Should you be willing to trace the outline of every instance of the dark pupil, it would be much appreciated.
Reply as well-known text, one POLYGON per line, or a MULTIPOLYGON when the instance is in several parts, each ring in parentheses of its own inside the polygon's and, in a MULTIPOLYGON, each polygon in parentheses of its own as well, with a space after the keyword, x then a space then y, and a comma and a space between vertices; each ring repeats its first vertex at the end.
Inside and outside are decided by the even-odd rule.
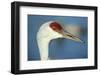
POLYGON ((66 35, 68 36, 73 38, 74 37, 70 35, 66 35))

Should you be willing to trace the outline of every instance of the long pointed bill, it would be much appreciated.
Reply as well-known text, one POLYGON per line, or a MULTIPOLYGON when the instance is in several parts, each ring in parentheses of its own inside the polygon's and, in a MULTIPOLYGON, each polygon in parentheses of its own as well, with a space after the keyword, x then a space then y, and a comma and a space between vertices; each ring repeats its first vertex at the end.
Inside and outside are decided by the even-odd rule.
POLYGON ((79 38, 75 36, 70 33, 65 31, 63 31, 59 32, 64 36, 64 38, 70 39, 76 41, 84 43, 83 42, 80 38, 79 38))

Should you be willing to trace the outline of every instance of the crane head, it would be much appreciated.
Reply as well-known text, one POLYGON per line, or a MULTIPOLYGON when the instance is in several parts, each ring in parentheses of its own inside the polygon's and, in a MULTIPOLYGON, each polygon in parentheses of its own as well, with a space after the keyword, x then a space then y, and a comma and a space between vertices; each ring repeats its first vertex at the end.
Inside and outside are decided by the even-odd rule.
POLYGON ((80 42, 83 42, 81 39, 68 32, 62 27, 60 23, 56 22, 52 22, 51 24, 50 22, 50 28, 54 31, 62 35, 64 38, 69 39, 80 42))

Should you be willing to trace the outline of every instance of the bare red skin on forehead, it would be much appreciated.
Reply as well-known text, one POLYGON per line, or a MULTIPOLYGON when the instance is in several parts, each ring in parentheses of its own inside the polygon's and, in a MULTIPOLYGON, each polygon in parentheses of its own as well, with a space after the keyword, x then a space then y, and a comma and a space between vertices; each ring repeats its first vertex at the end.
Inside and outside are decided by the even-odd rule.
POLYGON ((63 29, 59 23, 55 22, 54 22, 50 24, 50 27, 55 31, 61 31, 63 29))

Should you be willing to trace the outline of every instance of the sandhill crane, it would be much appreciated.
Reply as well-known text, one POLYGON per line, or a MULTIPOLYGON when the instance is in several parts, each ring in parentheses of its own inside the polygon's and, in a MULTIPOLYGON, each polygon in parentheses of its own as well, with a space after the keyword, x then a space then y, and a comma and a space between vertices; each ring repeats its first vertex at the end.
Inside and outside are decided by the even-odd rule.
POLYGON ((47 22, 46 22, 42 25, 41 26, 37 33, 37 42, 40 54, 41 61, 42 60, 49 60, 48 54, 49 52, 49 44, 52 39, 63 38, 69 39, 80 42, 84 42, 79 38, 66 31, 60 23, 56 21, 49 21, 47 22))

